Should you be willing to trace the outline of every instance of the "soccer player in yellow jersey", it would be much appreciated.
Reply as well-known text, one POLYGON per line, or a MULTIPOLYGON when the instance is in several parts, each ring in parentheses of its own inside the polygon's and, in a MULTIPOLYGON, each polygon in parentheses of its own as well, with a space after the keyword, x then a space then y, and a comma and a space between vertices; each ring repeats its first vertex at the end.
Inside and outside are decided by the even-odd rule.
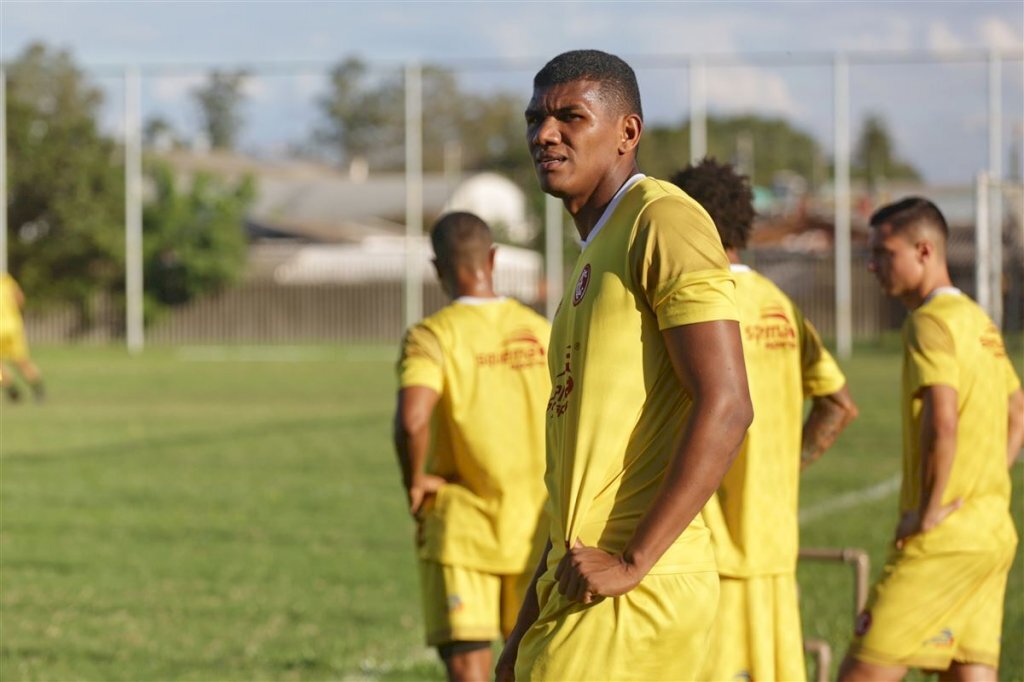
POLYGON ((23 292, 12 276, 7 272, 0 272, 0 383, 9 397, 15 401, 20 400, 20 393, 7 363, 14 363, 23 379, 29 384, 37 401, 42 400, 44 395, 44 386, 41 373, 30 357, 26 340, 21 312, 25 300, 23 292))
POLYGON ((746 245, 754 221, 753 196, 747 180, 729 165, 706 159, 677 173, 671 180, 708 211, 720 235, 735 277, 744 356, 755 415, 739 454, 702 514, 712 533, 721 582, 720 604, 707 663, 701 676, 704 680, 804 680, 805 670, 795 571, 798 551, 798 495, 800 471, 823 454, 857 413, 843 375, 811 324, 789 298, 769 280, 740 262, 739 253, 746 245), (811 397, 812 408, 804 421, 804 400, 811 397))
POLYGON ((640 175, 635 157, 643 126, 638 88, 633 70, 619 58, 593 49, 557 55, 535 75, 533 96, 526 109, 527 139, 542 190, 562 199, 584 244, 553 324, 549 356, 553 392, 547 406, 547 486, 551 519, 548 545, 496 670, 499 680, 682 680, 695 678, 704 657, 718 599, 718 580, 709 533, 698 514, 735 456, 751 416, 732 279, 718 233, 704 210, 672 184, 640 175))
POLYGON ((442 216, 431 232, 438 276, 452 303, 408 330, 403 342, 398 370, 400 386, 395 424, 395 443, 410 508, 418 523, 418 550, 428 645, 437 647, 451 680, 487 680, 491 670, 491 641, 510 633, 545 538, 539 522, 546 496, 544 488, 544 413, 550 390, 546 354, 550 326, 545 319, 517 301, 495 295, 492 280, 495 251, 489 227, 475 215, 458 212, 442 216))
POLYGON ((894 548, 864 611, 858 617, 854 639, 839 674, 844 682, 900 680, 910 667, 939 672, 940 680, 997 680, 1004 592, 1018 537, 1009 511, 1011 482, 1008 470, 1024 441, 1024 395, 997 328, 980 307, 952 285, 946 262, 948 227, 939 209, 927 199, 911 197, 879 209, 871 218, 870 267, 886 294, 900 300, 911 311, 903 326, 902 418, 903 422, 903 478, 894 548))

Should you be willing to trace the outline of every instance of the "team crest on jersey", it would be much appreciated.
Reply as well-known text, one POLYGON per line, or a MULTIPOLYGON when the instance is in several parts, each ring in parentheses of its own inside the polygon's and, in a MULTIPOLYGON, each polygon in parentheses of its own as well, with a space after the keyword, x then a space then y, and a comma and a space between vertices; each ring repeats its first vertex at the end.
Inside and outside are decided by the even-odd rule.
POLYGON ((578 279, 574 290, 573 299, 573 305, 576 306, 581 302, 587 290, 591 276, 592 269, 590 264, 588 262, 583 268, 578 279))
POLYGON ((867 610, 860 612, 855 623, 855 635, 859 637, 864 636, 869 630, 872 624, 872 619, 871 612, 867 610))

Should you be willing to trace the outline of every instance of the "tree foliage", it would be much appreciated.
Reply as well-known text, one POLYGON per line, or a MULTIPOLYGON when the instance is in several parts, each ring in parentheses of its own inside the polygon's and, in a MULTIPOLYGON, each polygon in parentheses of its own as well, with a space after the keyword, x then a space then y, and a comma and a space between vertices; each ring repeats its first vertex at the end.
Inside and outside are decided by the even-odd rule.
POLYGON ((243 124, 241 108, 244 98, 242 90, 247 75, 244 71, 224 72, 215 70, 210 73, 207 83, 194 89, 192 93, 200 113, 204 128, 212 148, 229 150, 234 149, 243 124))
POLYGON ((100 91, 89 85, 66 51, 54 51, 40 44, 33 44, 7 66, 7 106, 9 187, 8 222, 12 237, 9 242, 10 268, 34 300, 65 300, 85 307, 93 291, 112 290, 123 282, 124 260, 124 207, 123 162, 116 145, 97 130, 96 117, 102 98, 100 91))
POLYGON ((866 117, 856 144, 851 171, 851 176, 865 180, 872 191, 887 180, 919 180, 921 176, 917 169, 897 156, 894 143, 884 120, 880 115, 872 114, 866 117))
POLYGON ((143 216, 145 289, 147 300, 147 313, 150 317, 164 306, 182 304, 200 295, 220 290, 240 278, 245 265, 246 243, 242 228, 246 210, 255 195, 255 185, 250 177, 233 186, 208 174, 197 174, 188 184, 177 181, 170 167, 161 163, 152 163, 149 170, 153 185, 153 198, 145 207, 143 216))
MULTIPOLYGON (((817 141, 809 134, 800 130, 784 119, 747 114, 739 116, 710 116, 707 120, 707 155, 722 161, 735 163, 743 161, 744 137, 749 144, 749 154, 752 167, 742 169, 750 174, 753 184, 770 185, 778 171, 790 171, 802 176, 813 186, 825 180, 826 166, 825 157, 817 141)), ((688 121, 677 126, 653 125, 645 129, 639 152, 640 167, 647 173, 660 177, 668 177, 687 165, 690 159, 690 125, 688 121)))
MULTIPOLYGON (((98 293, 120 301, 124 285, 125 251, 124 165, 122 148, 99 130, 96 120, 103 94, 89 83, 67 52, 35 44, 7 65, 8 187, 9 267, 33 302, 71 302, 86 314, 98 293)), ((198 175, 187 189, 179 189, 169 169, 161 166, 149 166, 154 196, 144 208, 145 287, 150 304, 177 304, 225 285, 238 277, 245 261, 244 213, 254 194, 251 180, 234 187, 198 175)))

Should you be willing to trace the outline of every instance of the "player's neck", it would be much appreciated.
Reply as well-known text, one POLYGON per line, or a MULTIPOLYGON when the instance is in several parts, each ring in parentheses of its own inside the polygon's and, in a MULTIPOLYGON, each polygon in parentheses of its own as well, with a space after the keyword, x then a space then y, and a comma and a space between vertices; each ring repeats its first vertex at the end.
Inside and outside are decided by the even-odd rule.
POLYGON ((731 247, 724 250, 730 263, 739 265, 742 264, 738 251, 734 248, 731 247))
POLYGON ((621 187, 634 175, 640 172, 634 158, 628 163, 623 163, 610 170, 588 196, 567 197, 562 201, 572 217, 581 239, 585 241, 600 220, 606 209, 621 187))
POLYGON ((494 298, 498 298, 497 294, 494 292, 492 282, 488 281, 484 282, 478 282, 462 284, 456 288, 454 299, 466 297, 479 299, 494 298))
POLYGON ((926 302, 934 291, 940 288, 953 286, 947 267, 942 267, 934 272, 926 273, 922 280, 920 285, 913 290, 906 293, 901 299, 904 305, 910 310, 914 310, 918 308, 926 302))

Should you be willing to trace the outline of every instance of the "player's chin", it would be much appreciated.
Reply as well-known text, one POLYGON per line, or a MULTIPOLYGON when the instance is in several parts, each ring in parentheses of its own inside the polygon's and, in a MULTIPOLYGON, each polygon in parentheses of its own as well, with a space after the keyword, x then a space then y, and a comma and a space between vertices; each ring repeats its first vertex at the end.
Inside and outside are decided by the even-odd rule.
POLYGON ((563 198, 568 195, 566 184, 563 179, 558 177, 554 174, 546 171, 538 170, 537 175, 539 185, 542 191, 557 198, 563 198))

